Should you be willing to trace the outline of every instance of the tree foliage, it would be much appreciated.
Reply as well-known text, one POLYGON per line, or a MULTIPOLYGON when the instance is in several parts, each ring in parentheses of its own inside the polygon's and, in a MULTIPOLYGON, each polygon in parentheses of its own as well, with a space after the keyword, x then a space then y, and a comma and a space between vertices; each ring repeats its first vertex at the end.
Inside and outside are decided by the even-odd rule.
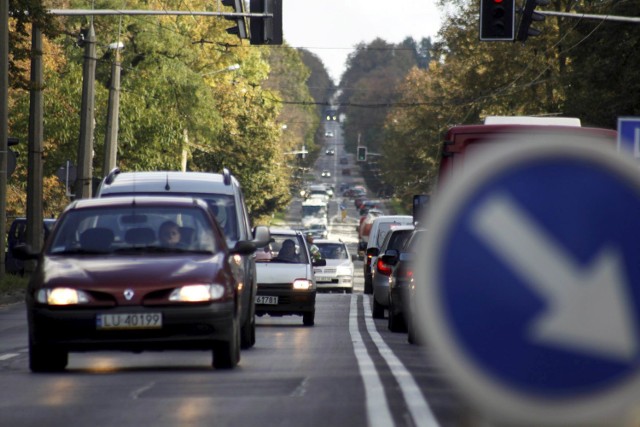
MULTIPOLYGON (((97 16, 93 18, 97 42, 93 176, 104 176, 103 157, 112 62, 116 55, 108 46, 119 40, 125 44, 120 57, 122 63, 117 164, 123 170, 180 170, 185 156, 187 170, 219 172, 225 166, 241 181, 252 217, 258 219, 283 208, 290 199, 289 189, 292 178, 285 153, 302 141, 312 143, 318 119, 312 108, 298 105, 283 106, 282 100, 288 98, 312 101, 305 84, 309 73, 295 50, 264 47, 256 48, 226 32, 230 22, 220 18, 192 16, 97 16), (293 133, 282 133, 283 122, 292 123, 293 133), (240 64, 240 69, 227 70, 232 64, 240 64)), ((23 141, 27 141, 29 106, 28 79, 31 17, 47 28, 45 40, 44 134, 45 216, 57 215, 68 200, 54 174, 68 159, 75 163, 78 149, 84 49, 77 45, 78 37, 89 24, 89 17, 54 17, 41 13, 49 4, 40 0, 11 0, 11 35, 12 85, 10 96, 10 133, 23 141), (38 13, 22 13, 26 5, 38 13)), ((9 214, 24 215, 26 180, 27 143, 16 146, 19 155, 18 168, 10 181, 9 214)), ((205 0, 127 0, 127 9, 168 10, 218 10, 219 4, 205 0)), ((113 2, 106 0, 68 0, 55 3, 54 8, 95 9, 112 9, 113 2)))

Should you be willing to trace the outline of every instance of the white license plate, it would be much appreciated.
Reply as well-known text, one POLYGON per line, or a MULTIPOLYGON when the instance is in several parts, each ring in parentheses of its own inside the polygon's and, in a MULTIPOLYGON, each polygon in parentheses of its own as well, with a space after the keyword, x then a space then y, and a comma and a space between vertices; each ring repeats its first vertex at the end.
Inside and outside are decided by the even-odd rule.
POLYGON ((162 313, 121 313, 119 314, 99 314, 96 318, 96 327, 101 330, 110 329, 157 329, 162 327, 162 313))
POLYGON ((332 278, 331 277, 317 276, 316 277, 316 282, 331 282, 332 280, 332 278))
POLYGON ((255 304, 277 305, 278 303, 278 296, 256 296, 255 304))

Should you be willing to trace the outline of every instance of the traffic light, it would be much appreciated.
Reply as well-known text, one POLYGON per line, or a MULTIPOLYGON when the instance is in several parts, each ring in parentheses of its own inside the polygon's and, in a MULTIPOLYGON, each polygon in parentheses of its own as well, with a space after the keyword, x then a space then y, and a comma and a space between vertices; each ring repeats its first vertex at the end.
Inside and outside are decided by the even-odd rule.
POLYGON ((357 160, 358 162, 362 162, 366 161, 367 157, 367 147, 363 146, 359 146, 357 149, 357 160))
POLYGON ((19 139, 15 137, 8 137, 7 140, 7 144, 9 147, 15 145, 16 145, 19 143, 19 139))
POLYGON ((527 0, 522 14, 522 18, 518 29, 517 40, 524 43, 529 36, 537 36, 541 34, 541 30, 530 27, 533 21, 540 22, 545 20, 545 15, 535 12, 536 6, 544 6, 549 4, 550 0, 527 0))
POLYGON ((480 11, 480 41, 513 41, 515 37, 515 0, 481 0, 480 11))
MULTIPOLYGON (((248 28, 245 16, 240 16, 236 17, 225 17, 225 19, 236 21, 236 27, 231 27, 226 30, 227 33, 237 35, 240 39, 244 39, 248 38, 247 32, 247 28, 248 28)), ((222 4, 224 5, 233 7, 235 13, 245 13, 244 0, 221 0, 222 4)))
POLYGON ((282 0, 250 0, 250 13, 266 13, 274 15, 270 17, 250 17, 250 45, 262 45, 266 44, 273 45, 280 45, 283 43, 282 22, 282 0))

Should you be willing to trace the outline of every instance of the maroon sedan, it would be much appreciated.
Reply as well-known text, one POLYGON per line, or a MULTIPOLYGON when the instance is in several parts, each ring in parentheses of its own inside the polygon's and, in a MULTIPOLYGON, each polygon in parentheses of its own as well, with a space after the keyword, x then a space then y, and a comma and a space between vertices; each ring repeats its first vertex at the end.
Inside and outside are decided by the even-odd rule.
POLYGON ((58 220, 41 253, 35 253, 25 245, 14 251, 24 259, 38 259, 38 266, 29 283, 26 295, 29 329, 29 351, 30 369, 35 372, 63 370, 68 365, 68 352, 110 350, 138 352, 150 350, 211 350, 213 367, 229 369, 236 366, 240 358, 240 307, 237 296, 240 279, 233 258, 235 254, 246 255, 256 251, 255 241, 239 241, 233 249, 227 248, 224 236, 207 204, 199 199, 168 197, 112 197, 114 198, 77 200, 68 206, 58 220))

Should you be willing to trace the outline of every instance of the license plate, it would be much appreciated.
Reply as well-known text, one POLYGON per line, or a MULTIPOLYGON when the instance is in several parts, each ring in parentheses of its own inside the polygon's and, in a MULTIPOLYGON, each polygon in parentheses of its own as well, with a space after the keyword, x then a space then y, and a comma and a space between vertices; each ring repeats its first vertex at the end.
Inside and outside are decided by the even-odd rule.
POLYGON ((277 305, 278 303, 278 296, 256 296, 255 304, 277 305))
POLYGON ((119 314, 99 314, 96 318, 96 326, 98 330, 112 329, 157 329, 162 327, 162 313, 132 313, 128 314, 124 313, 119 314))
POLYGON ((331 282, 332 280, 332 278, 331 277, 317 276, 316 278, 316 282, 331 282))

